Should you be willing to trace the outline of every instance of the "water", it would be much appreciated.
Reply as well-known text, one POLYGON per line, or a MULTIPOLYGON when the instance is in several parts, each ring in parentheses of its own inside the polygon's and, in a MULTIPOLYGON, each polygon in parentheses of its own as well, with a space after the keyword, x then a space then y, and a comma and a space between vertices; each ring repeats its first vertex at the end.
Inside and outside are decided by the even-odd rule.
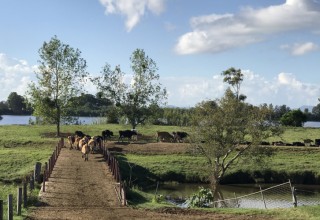
MULTIPOLYGON (((221 185, 221 194, 224 199, 230 199, 223 203, 217 203, 218 207, 226 206, 228 207, 251 208, 259 208, 264 209, 265 207, 270 208, 290 208, 294 206, 290 183, 288 182, 277 186, 268 184, 263 184, 259 185, 255 184, 227 185, 221 185), (261 192, 259 192, 260 186, 263 191, 263 201, 261 192)), ((207 188, 209 188, 209 184, 178 184, 168 183, 159 186, 157 193, 158 195, 162 195, 170 202, 180 207, 187 207, 185 201, 189 197, 198 191, 200 186, 207 188)), ((297 202, 297 206, 312 205, 316 205, 320 204, 320 185, 295 185, 297 202)), ((155 189, 153 190, 149 190, 150 193, 155 193, 155 189)))
MULTIPOLYGON (((35 121, 36 118, 33 116, 26 116, 8 115, 2 115, 2 120, 0 120, 0 125, 28 125, 29 123, 29 121, 35 121)), ((78 119, 78 124, 98 124, 102 123, 106 121, 105 118, 101 117, 77 117, 78 119)))
POLYGON ((307 127, 318 128, 320 127, 320 122, 312 121, 309 121, 305 122, 303 127, 307 127))
MULTIPOLYGON (((26 116, 8 115, 2 115, 3 120, 0 120, 0 125, 28 125, 30 120, 35 121, 35 117, 33 116, 26 116)), ((78 117, 78 120, 79 124, 95 124, 106 123, 105 120, 106 122, 105 118, 101 117, 78 117)), ((304 127, 309 127, 320 128, 320 122, 309 121, 304 124, 304 127)))

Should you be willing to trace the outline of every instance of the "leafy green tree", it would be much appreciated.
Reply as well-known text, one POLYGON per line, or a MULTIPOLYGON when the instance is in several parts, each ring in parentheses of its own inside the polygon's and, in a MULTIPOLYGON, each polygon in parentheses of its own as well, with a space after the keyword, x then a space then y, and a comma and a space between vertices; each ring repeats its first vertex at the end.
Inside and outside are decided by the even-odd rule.
POLYGON ((304 113, 299 109, 295 110, 292 110, 289 112, 283 115, 280 119, 281 124, 287 126, 302 127, 304 122, 308 121, 307 120, 307 117, 305 113, 304 113))
MULTIPOLYGON (((192 130, 194 131, 190 138, 195 151, 205 157, 207 161, 209 178, 215 197, 221 180, 229 169, 233 167, 239 167, 241 162, 248 163, 263 163, 266 156, 271 156, 271 148, 264 148, 260 146, 260 143, 270 137, 282 133, 279 125, 270 119, 271 110, 266 104, 259 107, 253 106, 244 102, 239 95, 239 90, 233 93, 229 87, 222 98, 214 101, 204 102, 197 105, 194 111, 193 123, 192 130)), ((231 85, 240 88, 240 86, 232 83, 231 85)), ((237 83, 241 83, 242 80, 238 80, 237 83)))
POLYGON ((291 111, 290 107, 285 106, 287 105, 283 105, 279 106, 277 104, 274 108, 272 116, 274 119, 275 120, 280 121, 281 117, 285 114, 291 111))
POLYGON ((1 101, 0 104, 0 115, 3 115, 11 113, 10 112, 6 101, 1 101))
POLYGON ((123 115, 127 118, 133 129, 135 129, 137 125, 145 123, 147 119, 156 113, 160 109, 160 105, 163 104, 167 97, 166 89, 162 89, 159 80, 159 76, 156 72, 158 69, 154 60, 148 57, 142 49, 136 49, 132 54, 130 58, 131 62, 131 66, 133 73, 133 78, 130 84, 124 81, 124 74, 121 70, 119 65, 112 71, 109 64, 105 65, 102 72, 102 77, 96 78, 92 81, 97 85, 99 90, 109 99, 113 101, 121 113, 123 115))
POLYGON ((28 112, 27 109, 25 98, 23 96, 19 95, 15 92, 11 92, 8 97, 7 102, 8 108, 11 110, 12 114, 24 114, 28 112))
POLYGON ((77 49, 75 49, 66 44, 62 43, 55 35, 49 42, 44 42, 42 46, 39 50, 39 54, 40 58, 38 71, 36 72, 37 82, 31 82, 28 89, 29 101, 34 110, 34 115, 40 117, 46 123, 55 124, 57 129, 57 136, 60 136, 60 126, 62 121, 69 122, 67 121, 73 120, 68 111, 68 104, 70 99, 80 93, 84 87, 85 79, 88 74, 86 71, 86 61, 81 56, 81 52, 77 49))
POLYGON ((313 106, 312 113, 317 120, 320 120, 320 103, 318 104, 314 107, 313 106))
POLYGON ((242 74, 241 69, 236 69, 233 67, 232 67, 227 70, 223 71, 222 74, 224 77, 223 81, 229 83, 227 84, 231 85, 234 91, 234 93, 237 99, 244 101, 246 98, 246 96, 242 94, 240 94, 240 89, 243 79, 244 75, 242 74))
POLYGON ((96 95, 82 93, 80 96, 76 96, 71 98, 69 101, 69 111, 71 115, 76 116, 105 116, 109 107, 113 104, 108 100, 104 98, 102 98, 96 95))

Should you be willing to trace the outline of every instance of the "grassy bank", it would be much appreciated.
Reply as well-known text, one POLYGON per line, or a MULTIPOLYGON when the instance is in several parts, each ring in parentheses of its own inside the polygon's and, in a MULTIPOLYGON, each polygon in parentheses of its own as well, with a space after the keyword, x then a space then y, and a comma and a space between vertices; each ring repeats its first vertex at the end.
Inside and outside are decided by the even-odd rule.
MULTIPOLYGON (((158 181, 164 182, 169 181, 196 183, 207 181, 208 172, 206 169, 206 161, 204 157, 192 155, 188 151, 177 153, 168 152, 164 147, 161 152, 161 147, 152 150, 151 146, 147 152, 134 152, 127 150, 130 146, 124 146, 122 151, 128 151, 117 153, 124 179, 128 180, 130 175, 135 184, 143 187, 154 184, 158 181)), ((273 157, 269 158, 262 165, 251 164, 247 162, 238 164, 228 171, 222 181, 223 184, 238 184, 262 182, 265 183, 281 183, 285 182, 289 179, 295 184, 320 184, 320 161, 317 159, 320 158, 320 148, 310 147, 273 147, 275 150, 273 157)), ((131 147, 139 149, 137 143, 131 147)), ((173 149, 177 146, 171 145, 173 149)), ((183 149, 187 149, 187 144, 183 149)))

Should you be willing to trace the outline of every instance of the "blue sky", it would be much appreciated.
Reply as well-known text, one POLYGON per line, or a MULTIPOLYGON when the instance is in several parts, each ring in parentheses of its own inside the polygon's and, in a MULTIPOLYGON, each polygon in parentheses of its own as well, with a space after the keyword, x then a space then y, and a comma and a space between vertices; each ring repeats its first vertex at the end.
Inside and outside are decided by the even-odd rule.
MULTIPOLYGON (((119 64, 129 80, 131 75, 130 56, 136 48, 144 49, 147 55, 157 63, 161 84, 169 91, 168 104, 183 107, 190 107, 204 100, 220 98, 227 87, 223 82, 221 72, 231 67, 240 68, 245 75, 241 90, 248 97, 247 102, 257 105, 264 103, 279 105, 286 105, 292 108, 297 108, 303 105, 317 105, 320 92, 320 2, 315 0, 270 0, 266 1, 246 0, 226 0, 220 1, 204 0, 45 0, 0 0, 0 101, 6 100, 11 91, 24 95, 28 83, 34 80, 39 58, 38 51, 44 41, 48 41, 55 35, 64 43, 80 50, 88 65, 88 72, 93 76, 99 76, 103 66, 108 63, 113 67, 119 64)), ((93 85, 87 85, 88 92, 95 94, 96 90, 93 85)))

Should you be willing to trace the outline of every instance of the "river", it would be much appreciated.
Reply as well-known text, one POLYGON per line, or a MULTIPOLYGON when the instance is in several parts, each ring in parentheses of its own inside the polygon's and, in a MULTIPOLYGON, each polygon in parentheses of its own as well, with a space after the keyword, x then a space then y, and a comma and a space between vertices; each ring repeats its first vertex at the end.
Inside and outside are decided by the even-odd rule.
MULTIPOLYGON (((0 125, 28 125, 30 121, 35 121, 36 118, 33 116, 29 116, 11 115, 2 115, 2 120, 0 120, 0 125)), ((80 124, 96 124, 105 123, 105 118, 101 117, 76 117, 77 119, 77 123, 80 124)))
MULTIPOLYGON (((30 121, 35 121, 35 117, 33 116, 28 116, 10 115, 2 115, 3 120, 0 120, 0 125, 28 125, 30 121)), ((77 117, 78 119, 78 123, 81 124, 98 124, 105 123, 106 119, 102 117, 77 117)), ((320 128, 320 122, 308 121, 304 124, 304 127, 307 127, 320 128)))

